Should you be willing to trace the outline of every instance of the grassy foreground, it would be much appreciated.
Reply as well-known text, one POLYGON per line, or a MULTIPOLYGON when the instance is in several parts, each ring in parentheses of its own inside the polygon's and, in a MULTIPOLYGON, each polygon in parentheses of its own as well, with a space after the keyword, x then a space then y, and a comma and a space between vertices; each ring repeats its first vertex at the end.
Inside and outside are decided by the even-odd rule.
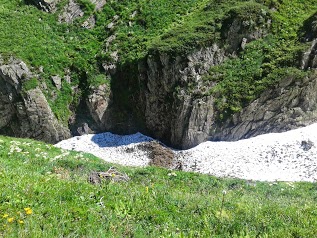
POLYGON ((93 185, 87 182, 87 177, 90 171, 106 171, 110 165, 88 154, 64 151, 42 143, 33 141, 0 137, 0 237, 212 237, 314 237, 317 231, 317 187, 315 183, 271 183, 255 182, 232 179, 221 179, 210 176, 181 172, 173 172, 163 169, 151 167, 145 168, 131 168, 117 167, 128 174, 132 180, 126 183, 105 183, 99 186, 93 185))

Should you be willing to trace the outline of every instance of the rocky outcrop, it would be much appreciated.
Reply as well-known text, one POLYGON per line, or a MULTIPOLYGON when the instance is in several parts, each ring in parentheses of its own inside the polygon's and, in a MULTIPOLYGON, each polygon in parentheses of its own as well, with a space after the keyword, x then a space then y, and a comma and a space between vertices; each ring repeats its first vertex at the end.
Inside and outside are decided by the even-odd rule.
POLYGON ((174 58, 166 54, 157 53, 157 55, 152 55, 148 57, 146 62, 139 64, 140 82, 146 86, 145 90, 141 92, 142 103, 144 103, 144 114, 145 126, 152 136, 180 148, 189 148, 194 146, 205 140, 208 136, 209 131, 212 124, 213 116, 213 98, 210 96, 202 96, 206 89, 202 80, 202 75, 207 72, 210 67, 221 63, 225 58, 225 52, 215 44, 212 47, 202 48, 187 56, 187 58, 178 57, 174 58), (192 89, 188 85, 194 85, 192 89))
POLYGON ((300 80, 298 78, 291 76, 285 78, 273 89, 268 90, 262 94, 259 98, 254 101, 240 112, 234 115, 232 118, 222 125, 218 125, 214 128, 215 132, 211 135, 210 139, 215 140, 238 140, 266 133, 285 131, 309 125, 317 121, 317 76, 315 73, 313 76, 304 78, 300 80))
POLYGON ((311 45, 308 50, 303 53, 301 63, 301 69, 316 69, 317 67, 317 38, 311 42, 311 45))
POLYGON ((102 9, 106 3, 108 1, 104 0, 90 0, 91 3, 95 4, 95 10, 97 10, 97 11, 102 9))
MULTIPOLYGON (((75 19, 83 17, 85 13, 80 4, 74 0, 69 0, 68 4, 65 6, 63 11, 59 16, 59 21, 60 23, 64 23, 64 22, 69 24, 73 23, 75 19)), ((82 24, 82 27, 89 29, 93 28, 95 26, 96 20, 94 15, 90 15, 82 24)), ((95 11, 98 11, 102 9, 106 3, 106 1, 104 0, 90 0, 91 3, 95 5, 95 11)))
POLYGON ((90 114, 101 131, 106 129, 107 127, 108 122, 107 117, 109 116, 107 112, 108 112, 110 101, 111 103, 111 91, 108 85, 104 84, 103 84, 96 87, 92 87, 87 99, 86 102, 90 114))
POLYGON ((69 24, 74 22, 73 21, 76 19, 84 16, 84 12, 81 8, 79 4, 75 1, 74 0, 70 0, 66 6, 65 5, 64 10, 59 16, 59 22, 62 23, 64 22, 69 24))
POLYGON ((51 110, 44 95, 41 90, 37 87, 29 89, 24 89, 23 86, 32 77, 34 77, 24 62, 18 60, 10 59, 7 63, 1 62, 0 71, 0 130, 1 134, 4 134, 12 136, 33 138, 51 143, 54 143, 63 139, 70 137, 69 130, 58 122, 51 110))
POLYGON ((301 65, 300 65, 302 69, 316 69, 317 67, 317 13, 305 21, 303 28, 304 36, 302 40, 304 42, 308 42, 309 45, 310 43, 310 47, 302 54, 301 65))
POLYGON ((35 5, 36 6, 40 9, 47 12, 55 12, 56 10, 56 6, 59 1, 60 0, 29 0, 26 2, 30 2, 30 3, 35 5))
POLYGON ((268 11, 264 10, 262 5, 255 3, 249 3, 244 6, 230 10, 223 22, 221 31, 222 37, 226 41, 227 45, 227 51, 233 53, 238 50, 243 50, 246 43, 263 37, 267 35, 271 26, 271 17, 268 11))

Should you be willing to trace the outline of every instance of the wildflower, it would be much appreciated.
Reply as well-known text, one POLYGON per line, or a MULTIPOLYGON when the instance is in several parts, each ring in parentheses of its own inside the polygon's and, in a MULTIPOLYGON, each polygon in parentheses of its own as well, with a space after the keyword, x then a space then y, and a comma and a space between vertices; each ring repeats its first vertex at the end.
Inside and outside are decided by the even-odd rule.
POLYGON ((15 220, 14 219, 13 217, 9 218, 6 220, 10 223, 11 223, 15 220))
POLYGON ((1 217, 6 218, 10 215, 6 214, 5 214, 1 217))
POLYGON ((24 208, 24 210, 27 215, 31 215, 33 212, 31 208, 27 207, 28 208, 24 208))
POLYGON ((146 187, 145 190, 146 188, 146 193, 150 192, 149 191, 149 187, 147 185, 146 187))
POLYGON ((19 225, 20 224, 24 224, 24 221, 22 220, 18 220, 19 225))

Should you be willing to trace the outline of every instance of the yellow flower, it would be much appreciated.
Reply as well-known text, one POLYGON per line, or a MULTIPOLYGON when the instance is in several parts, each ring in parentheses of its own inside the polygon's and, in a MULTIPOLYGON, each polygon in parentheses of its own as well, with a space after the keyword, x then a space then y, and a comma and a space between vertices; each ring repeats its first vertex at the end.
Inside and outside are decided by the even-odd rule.
POLYGON ((24 221, 20 220, 18 220, 19 225, 20 224, 24 224, 24 221))
POLYGON ((10 215, 6 214, 5 214, 1 217, 6 218, 10 215))
POLYGON ((149 189, 149 187, 146 187, 146 193, 148 193, 149 189))
POLYGON ((13 217, 9 218, 6 220, 10 223, 11 223, 15 220, 14 219, 13 217))
POLYGON ((32 209, 28 207, 26 208, 24 208, 24 210, 27 215, 31 215, 32 213, 32 209))

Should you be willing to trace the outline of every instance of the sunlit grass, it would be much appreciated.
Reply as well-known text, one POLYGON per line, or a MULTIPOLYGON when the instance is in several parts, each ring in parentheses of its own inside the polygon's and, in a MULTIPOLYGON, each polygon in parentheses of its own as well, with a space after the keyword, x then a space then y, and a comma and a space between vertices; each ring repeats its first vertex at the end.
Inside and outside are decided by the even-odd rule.
POLYGON ((268 183, 230 179, 221 179, 210 176, 176 171, 172 173, 167 170, 153 167, 143 168, 131 168, 116 166, 121 171, 127 173, 131 180, 126 183, 118 183, 106 182, 101 185, 92 185, 86 180, 91 171, 105 171, 112 166, 90 155, 57 149, 50 145, 34 141, 0 137, 0 236, 9 237, 209 237, 214 236, 223 237, 254 236, 265 237, 314 237, 317 231, 317 187, 315 183, 268 183))

